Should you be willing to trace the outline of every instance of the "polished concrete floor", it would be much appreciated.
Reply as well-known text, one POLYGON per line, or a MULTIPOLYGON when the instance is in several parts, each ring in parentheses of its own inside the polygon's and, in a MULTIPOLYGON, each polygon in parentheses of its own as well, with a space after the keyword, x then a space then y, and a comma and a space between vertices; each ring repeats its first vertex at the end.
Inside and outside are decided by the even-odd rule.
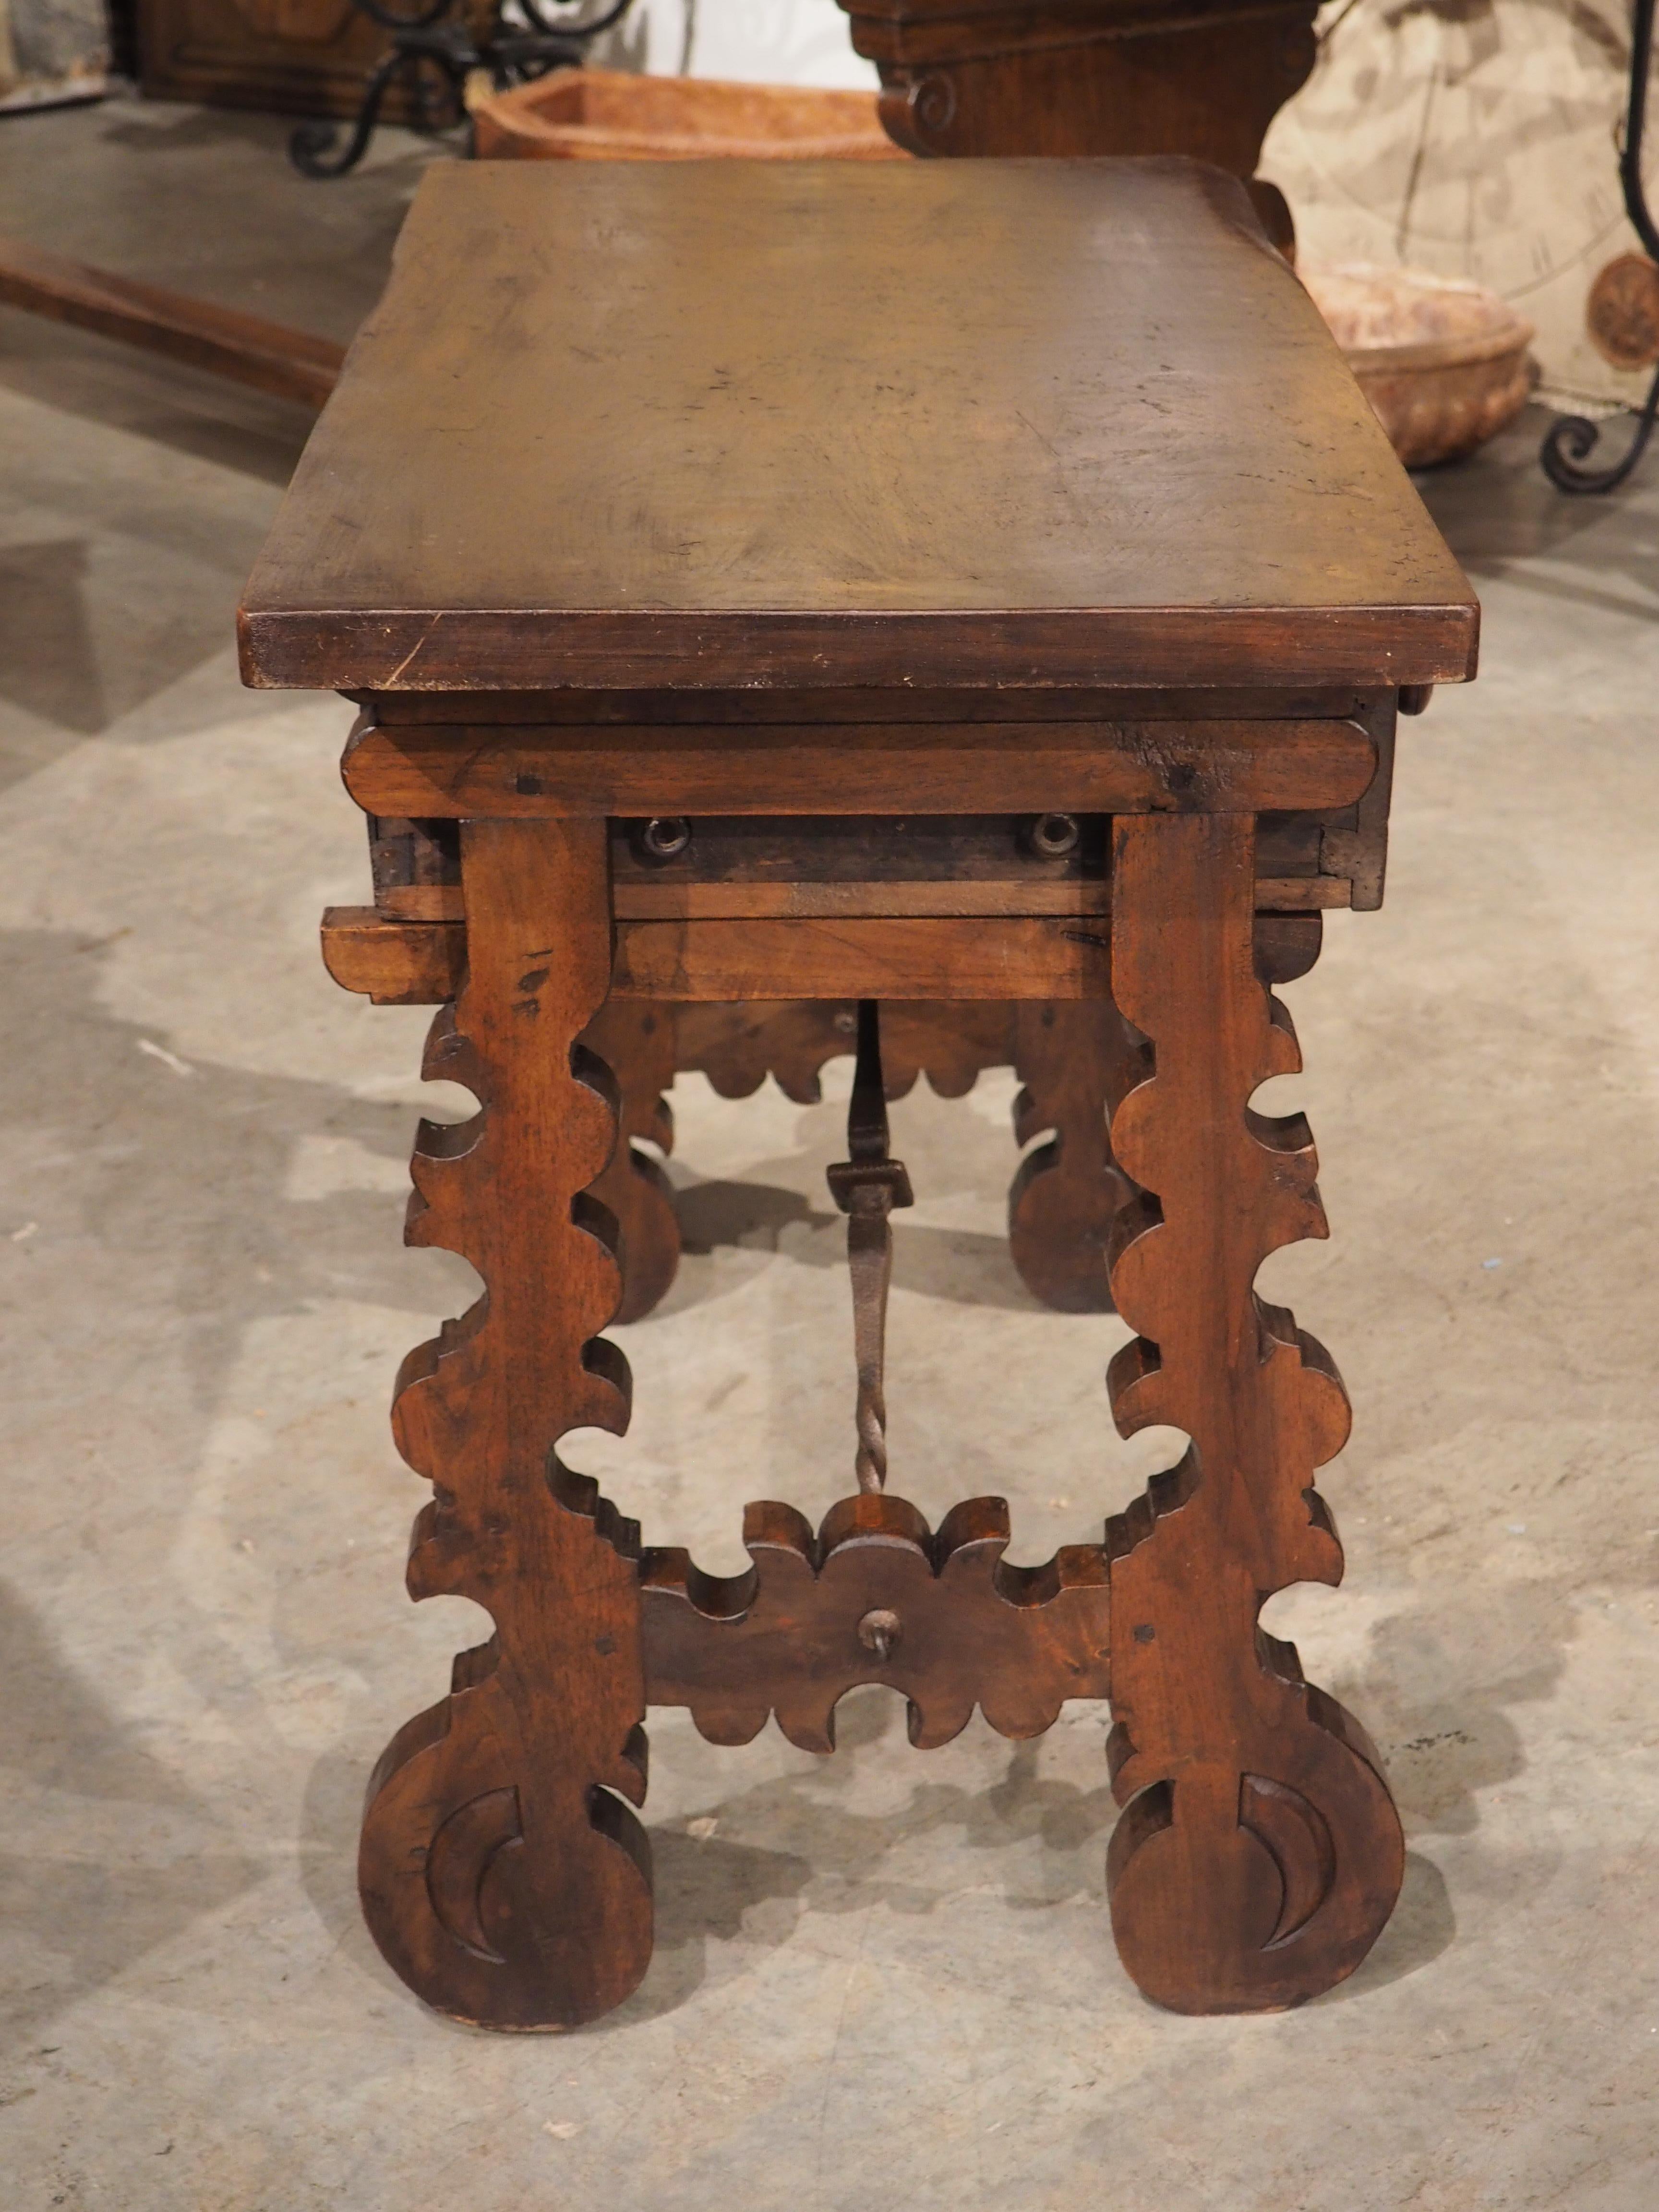
MULTIPOLYGON (((652 1725, 659 1949, 640 1993, 599 2027, 563 2038, 491 2039, 434 2020, 385 1970, 356 1917, 352 1856, 363 1778, 392 1728, 436 1695, 481 1617, 462 1600, 406 1604, 401 1555, 421 1488, 393 1455, 385 1413, 396 1360, 470 1294, 463 1266, 398 1242, 422 1016, 345 999, 317 963, 318 910, 364 895, 361 823, 334 778, 344 708, 239 690, 229 637, 235 597, 307 426, 304 415, 40 322, 0 317, 0 737, 4 1116, 0 1122, 0 1357, 7 1421, 0 1617, 0 2203, 115 2212, 518 2212, 525 2204, 747 2212, 1646 2212, 1659 2198, 1659 465, 1612 501, 1565 502, 1535 471, 1538 419, 1424 489, 1486 603, 1485 675, 1404 729, 1388 907, 1333 922, 1320 968, 1291 989, 1333 1238, 1276 1256, 1262 1279, 1339 1357, 1356 1403, 1354 1442, 1322 1480, 1348 1540, 1347 1584, 1276 1598, 1267 1617, 1380 1740, 1408 1826, 1411 1869, 1396 1918, 1349 1985, 1291 2015, 1186 2021, 1150 2008, 1117 1966, 1103 1911, 1104 1715, 1087 1705, 1024 1747, 982 1728, 923 1758, 880 1691, 847 1702, 837 1755, 710 1748, 674 1713, 652 1725)), ((664 1312, 625 1332, 638 1407, 632 1434, 570 1445, 655 1538, 732 1568, 744 1497, 829 1503, 850 1463, 845 1284, 822 1168, 842 1150, 838 1104, 725 1103, 683 1079, 677 1164, 697 1244, 664 1312)), ((1012 1276, 1000 1235, 1011 1085, 988 1079, 966 1102, 913 1096, 894 1118, 921 1201, 900 1225, 890 1360, 895 1484, 934 1514, 955 1496, 1006 1492, 1024 1559, 1094 1534, 1168 1449, 1110 1432, 1101 1375, 1120 1326, 1037 1310, 1012 1276)), ((341 333, 372 296, 424 149, 391 141, 373 172, 336 188, 289 179, 275 123, 129 105, 0 123, 5 226, 40 242, 341 333)))

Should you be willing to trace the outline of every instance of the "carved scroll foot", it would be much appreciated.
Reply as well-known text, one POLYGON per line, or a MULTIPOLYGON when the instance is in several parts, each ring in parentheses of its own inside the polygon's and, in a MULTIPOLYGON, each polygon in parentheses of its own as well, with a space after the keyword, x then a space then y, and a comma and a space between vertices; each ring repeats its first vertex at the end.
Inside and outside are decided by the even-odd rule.
POLYGON ((637 1529, 557 1459, 556 1443, 572 1428, 625 1428, 629 1378, 622 1356, 599 1334, 619 1300, 613 1222, 590 1194, 616 1144, 615 1092, 607 1071, 577 1040, 605 996, 611 966, 604 823, 467 823, 461 848, 469 934, 465 988, 434 1022, 425 1072, 460 1081, 479 1097, 479 1113, 461 1125, 420 1125, 407 1237, 462 1253, 484 1279, 485 1296, 404 1362, 392 1412, 398 1449, 434 1491, 416 1521, 407 1578, 412 1596, 463 1594, 492 1614, 495 1636, 457 1661, 450 1696, 399 1731, 371 1780, 359 1865, 369 1929, 392 1966, 428 2002, 468 2021, 515 2029, 574 2026, 609 2009, 637 1984, 651 1955, 651 1880, 643 1832, 622 1799, 643 1799, 645 1692, 640 1640, 637 1529))
POLYGON ((1261 1260, 1284 1243, 1325 1233, 1311 1137, 1301 1115, 1271 1121, 1249 1104, 1262 1081, 1301 1066, 1290 1018, 1260 981, 1250 951, 1254 818, 1194 816, 1120 821, 1115 827, 1113 990, 1143 1042, 1121 1072, 1113 1097, 1112 1143, 1135 1191, 1113 1230, 1112 1283, 1121 1312, 1141 1334, 1115 1357, 1108 1381, 1121 1432, 1165 1423, 1192 1438, 1186 1456, 1107 1529, 1112 1600, 1113 1783, 1124 1812, 1108 1856, 1113 1923, 1125 1966, 1149 1997, 1187 2013, 1275 2008, 1306 2001, 1353 1971, 1388 1919, 1402 1878, 1404 1842, 1375 1751, 1355 1722, 1303 1678, 1294 1651, 1259 1627, 1264 1598, 1298 1580, 1339 1581, 1341 1550, 1313 1476, 1346 1441, 1348 1402, 1329 1356, 1253 1288, 1261 1260))
POLYGON ((1286 2008, 1341 1982, 1364 1958, 1394 1909, 1403 1871, 1403 1841, 1376 1755, 1358 1724, 1335 1703, 1306 1689, 1289 1696, 1270 1725, 1231 1757, 1194 1762, 1133 1797, 1114 1832, 1107 1861, 1113 1927, 1124 1966, 1146 1996, 1173 2010, 1197 2014, 1286 2008))
POLYGON ((1014 1061, 1023 1085, 1014 1107, 1016 1139, 1023 1147, 1045 1128, 1055 1133, 1022 1162, 1009 1194, 1010 1249, 1017 1269, 1035 1296, 1054 1309, 1069 1313, 1112 1310, 1106 1249, 1112 1222, 1127 1194, 1127 1185, 1114 1164, 1108 1131, 1108 1096, 1127 1049, 1121 1021, 1110 1001, 1025 1004, 1016 1008, 1014 1061))
MULTIPOLYGON (((474 1684, 468 1671, 498 1659, 491 1646, 459 1658, 453 1694, 398 1732, 370 1778, 359 1857, 360 1896, 368 1926, 391 1966, 426 2003, 456 2018, 500 2030, 577 2027, 611 2010, 639 1984, 653 1952, 649 1839, 638 1820, 610 1789, 586 1778, 562 1735, 557 1705, 500 1667, 474 1684)), ((608 1778, 638 1799, 645 1789, 643 1731, 623 1747, 626 1770, 608 1778)))

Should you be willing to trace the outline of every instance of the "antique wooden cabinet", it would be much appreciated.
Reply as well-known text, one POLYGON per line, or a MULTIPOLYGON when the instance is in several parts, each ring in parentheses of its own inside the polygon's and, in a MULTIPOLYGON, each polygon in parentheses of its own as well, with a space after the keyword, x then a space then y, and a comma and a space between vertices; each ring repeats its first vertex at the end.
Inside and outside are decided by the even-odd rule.
MULTIPOLYGON (((307 114, 352 114, 361 103, 366 77, 388 47, 387 33, 346 0, 139 0, 137 29, 141 85, 149 96, 307 114)), ((381 112, 388 121, 407 119, 406 96, 395 88, 381 112)))

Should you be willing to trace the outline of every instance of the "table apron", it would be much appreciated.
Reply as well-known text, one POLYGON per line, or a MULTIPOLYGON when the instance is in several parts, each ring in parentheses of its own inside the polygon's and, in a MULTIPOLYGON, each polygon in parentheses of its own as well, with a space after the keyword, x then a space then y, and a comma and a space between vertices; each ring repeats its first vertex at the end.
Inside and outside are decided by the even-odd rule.
MULTIPOLYGON (((1107 996, 1111 926, 1105 917, 998 916, 617 923, 611 998, 681 1004, 878 999, 935 1001, 1088 1000, 1107 996)), ((343 988, 382 1004, 437 1005, 456 996, 466 975, 466 927, 463 921, 410 922, 387 919, 372 908, 333 908, 324 917, 321 947, 327 970, 343 988)), ((1261 916, 1258 927, 1318 928, 1313 915, 1261 916)))
POLYGON ((1361 799, 1377 773, 1377 747, 1370 733, 1352 720, 1308 718, 1108 723, 750 726, 514 729, 487 725, 368 726, 356 733, 343 763, 347 790, 373 816, 422 818, 696 815, 954 814, 1058 811, 1109 814, 1291 811, 1343 808, 1361 799))

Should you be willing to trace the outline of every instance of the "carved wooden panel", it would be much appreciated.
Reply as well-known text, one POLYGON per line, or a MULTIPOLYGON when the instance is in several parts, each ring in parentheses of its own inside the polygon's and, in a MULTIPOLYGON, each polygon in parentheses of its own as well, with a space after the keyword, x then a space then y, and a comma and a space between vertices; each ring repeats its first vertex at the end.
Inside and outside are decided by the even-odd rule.
MULTIPOLYGON (((840 0, 851 18, 854 49, 877 63, 883 86, 879 111, 889 134, 908 151, 926 156, 1184 155, 1207 161, 1253 181, 1264 135, 1275 113, 1307 79, 1314 64, 1316 0, 1215 0, 1175 9, 1158 0, 1053 0, 1036 9, 1020 0, 840 0)), ((1253 184, 1253 195, 1274 242, 1289 246, 1295 235, 1283 198, 1272 185, 1253 184)))
POLYGON ((743 1540, 752 1563, 748 1573, 725 1580, 703 1574, 680 1548, 647 1552, 642 1571, 643 1637, 648 1702, 687 1706, 704 1737, 723 1745, 749 1742, 775 1712, 783 1734, 801 1748, 825 1753, 835 1747, 834 1705, 856 1683, 881 1682, 908 1698, 909 1740, 918 1749, 939 1747, 961 1732, 977 1704, 994 1729, 1013 1738, 1036 1735, 1052 1725, 1066 1698, 1104 1698, 1109 1688, 1109 1596, 1104 1554, 1098 1546, 1063 1547, 1045 1566, 1019 1570, 1002 1561, 1011 1536, 1006 1501, 985 1497, 954 1506, 935 1534, 912 1504, 874 1492, 845 1498, 832 1508, 816 1538, 805 1517, 789 1505, 762 1502, 745 1508, 743 1540))

